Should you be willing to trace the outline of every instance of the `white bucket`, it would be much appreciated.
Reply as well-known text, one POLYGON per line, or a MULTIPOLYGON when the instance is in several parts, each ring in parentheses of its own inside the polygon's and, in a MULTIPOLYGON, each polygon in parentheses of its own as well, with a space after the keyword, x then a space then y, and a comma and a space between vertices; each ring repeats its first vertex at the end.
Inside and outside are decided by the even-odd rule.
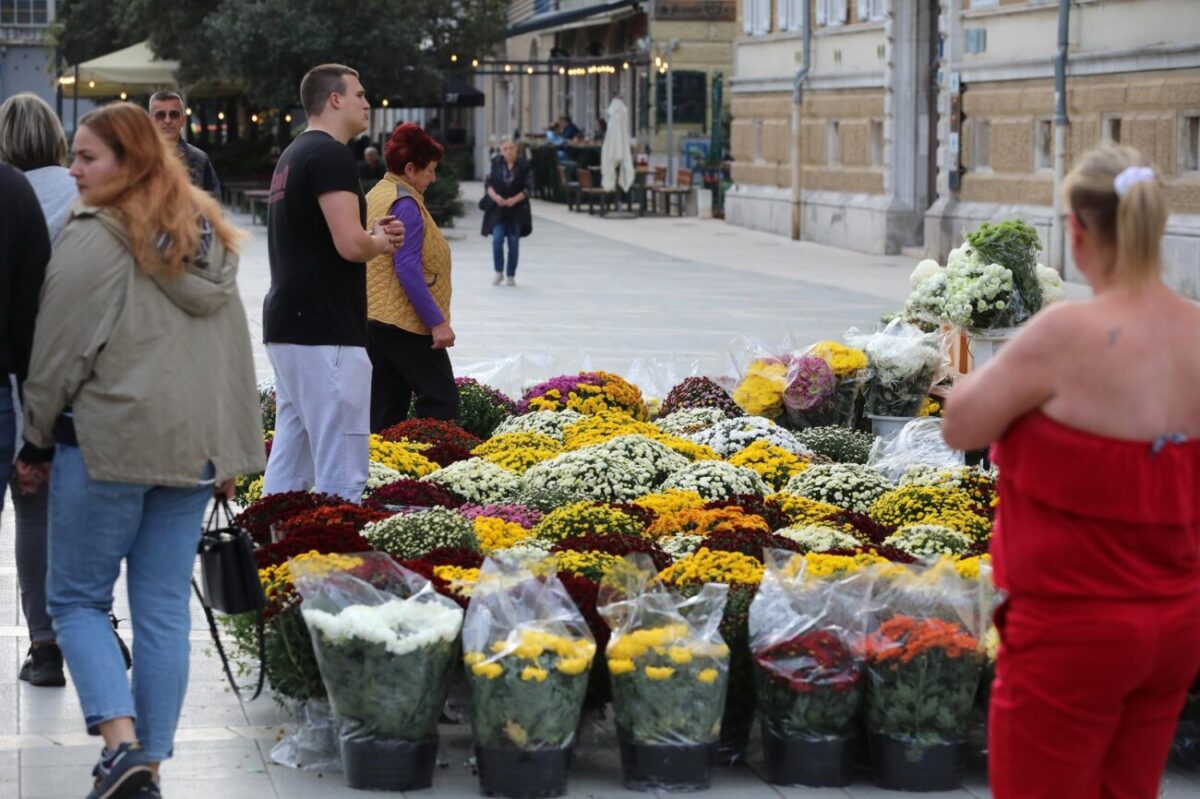
POLYGON ((980 369, 989 361, 995 357, 1003 346, 1014 338, 1020 330, 1019 326, 1012 328, 1001 328, 969 333, 969 351, 971 356, 972 370, 980 369))
POLYGON ((885 438, 889 438, 895 436, 907 424, 917 417, 904 417, 882 416, 870 414, 865 414, 871 421, 873 434, 878 437, 885 438))

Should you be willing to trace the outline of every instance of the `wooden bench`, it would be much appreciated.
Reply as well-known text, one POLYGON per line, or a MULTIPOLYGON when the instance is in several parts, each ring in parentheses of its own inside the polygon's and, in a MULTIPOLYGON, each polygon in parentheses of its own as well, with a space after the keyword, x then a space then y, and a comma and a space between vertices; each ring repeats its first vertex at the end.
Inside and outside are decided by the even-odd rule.
POLYGON ((588 206, 589 215, 595 214, 594 203, 598 197, 601 204, 601 214, 606 210, 608 193, 601 187, 594 185, 590 169, 581 166, 577 173, 579 185, 579 192, 581 199, 586 198, 588 206))

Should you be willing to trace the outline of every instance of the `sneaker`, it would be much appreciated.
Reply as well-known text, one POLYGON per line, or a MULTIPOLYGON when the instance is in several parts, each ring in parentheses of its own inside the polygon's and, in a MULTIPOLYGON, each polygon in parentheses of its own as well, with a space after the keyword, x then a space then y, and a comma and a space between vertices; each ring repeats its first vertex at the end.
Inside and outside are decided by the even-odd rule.
POLYGON ((152 762, 139 743, 122 743, 113 753, 105 751, 93 770, 93 775, 96 779, 94 787, 86 799, 116 799, 136 796, 145 786, 153 782, 152 762))
POLYGON ((19 674, 19 679, 39 687, 63 687, 66 683, 63 667, 63 657, 60 649, 56 644, 51 643, 38 646, 30 646, 25 661, 19 674))
POLYGON ((510 276, 506 280, 506 286, 512 287, 516 287, 515 278, 510 276))
POLYGON ((139 799, 162 799, 162 794, 159 785, 152 780, 141 788, 139 792, 133 795, 139 799))
POLYGON ((503 278, 502 273, 497 272, 492 282, 492 286, 497 286, 501 285, 503 278))

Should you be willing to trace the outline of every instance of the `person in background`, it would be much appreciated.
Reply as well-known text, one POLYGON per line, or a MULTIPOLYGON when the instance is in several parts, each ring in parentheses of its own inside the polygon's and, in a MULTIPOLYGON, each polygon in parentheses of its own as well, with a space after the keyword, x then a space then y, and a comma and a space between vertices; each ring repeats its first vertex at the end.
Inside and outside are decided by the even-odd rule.
POLYGON ((994 615, 1001 642, 990 704, 989 753, 992 792, 996 799, 1156 798, 1186 692, 1200 670, 1200 349, 1200 309, 1163 283, 1162 240, 1168 216, 1166 196, 1155 169, 1133 148, 1107 146, 1082 155, 1063 187, 1073 260, 1095 292, 1089 301, 1056 303, 1041 312, 981 371, 958 382, 950 393, 943 424, 944 441, 958 450, 975 450, 994 442, 993 459, 1000 471, 999 504, 991 551, 996 585, 1007 597, 994 615))
POLYGON ((372 367, 368 354, 366 262, 380 255, 389 255, 404 241, 404 226, 388 216, 374 218, 368 232, 365 199, 348 140, 366 129, 370 107, 357 72, 345 65, 329 64, 312 68, 301 81, 300 92, 309 127, 290 144, 277 163, 268 200, 268 252, 272 279, 263 310, 264 343, 275 374, 277 411, 275 436, 264 479, 264 495, 312 489, 356 502, 361 500, 368 474, 372 367))
POLYGON ((580 129, 571 119, 569 115, 564 114, 560 118, 560 123, 561 135, 566 142, 572 142, 581 137, 582 133, 580 129))
POLYGON ((364 192, 368 192, 386 173, 386 169, 380 157, 379 151, 373 146, 368 146, 364 151, 364 160, 358 164, 359 178, 363 185, 364 192))
MULTIPOLYGON (((0 104, 0 159, 23 171, 37 197, 51 242, 55 241, 78 197, 76 183, 64 166, 68 152, 68 146, 59 118, 47 103, 31 93, 20 93, 0 104)), ((65 687, 62 655, 46 605, 48 491, 44 486, 29 494, 19 491, 13 479, 12 498, 16 519, 16 545, 17 573, 22 605, 31 644, 19 673, 21 680, 40 687, 65 687)), ((19 388, 13 380, 13 403, 20 418, 19 388)))
POLYGON ((519 157, 516 143, 509 137, 504 137, 500 144, 500 154, 493 159, 486 183, 486 193, 493 203, 484 214, 481 234, 493 238, 494 286, 500 286, 503 280, 509 286, 515 286, 515 275, 518 264, 520 238, 529 235, 532 230, 531 208, 529 198, 532 192, 531 166, 526 159, 519 157), (507 261, 504 249, 507 242, 507 261))
POLYGON ((173 91, 164 90, 152 94, 149 103, 149 113, 155 124, 166 139, 176 149, 186 165, 193 184, 210 194, 220 202, 222 193, 221 185, 214 167, 206 153, 184 140, 183 133, 185 126, 185 109, 181 95, 173 91))
POLYGON ((59 236, 45 279, 24 393, 24 444, 16 466, 22 490, 31 490, 50 479, 47 603, 88 726, 96 726, 105 740, 90 797, 158 796, 157 766, 171 755, 188 679, 191 582, 204 511, 214 493, 231 498, 235 476, 259 470, 263 464, 259 410, 249 327, 236 282, 238 232, 226 223, 216 200, 190 183, 186 168, 139 106, 116 102, 84 115, 75 136, 72 168, 82 201, 59 236), (124 564, 133 623, 135 665, 131 685, 109 622, 115 584, 124 564))
POLYGON ((602 142, 605 138, 607 131, 608 123, 606 119, 602 118, 597 120, 597 127, 595 139, 602 142))
POLYGON ((432 137, 434 141, 440 144, 443 142, 443 134, 439 117, 434 117, 429 120, 424 130, 432 137))
POLYGON ((395 128, 384 148, 388 171, 367 197, 369 216, 393 216, 405 225, 405 243, 392 255, 380 255, 368 263, 369 352, 373 369, 371 389, 371 430, 377 433, 407 418, 414 397, 416 417, 455 420, 459 412, 459 396, 447 350, 455 344, 455 335, 449 321, 452 290, 450 247, 424 204, 424 193, 436 180, 436 169, 444 153, 443 147, 417 125, 403 123, 395 128))

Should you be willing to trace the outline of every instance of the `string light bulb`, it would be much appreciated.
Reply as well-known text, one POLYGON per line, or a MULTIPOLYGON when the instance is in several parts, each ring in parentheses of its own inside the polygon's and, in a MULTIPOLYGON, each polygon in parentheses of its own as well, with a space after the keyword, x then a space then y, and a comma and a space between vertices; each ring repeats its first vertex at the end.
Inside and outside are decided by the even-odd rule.
POLYGON ((256 124, 259 122, 259 118, 257 114, 252 114, 251 117, 251 122, 256 124))
POLYGON ((218 120, 224 121, 225 119, 225 114, 223 111, 218 113, 218 120))
POLYGON ((472 60, 471 64, 473 68, 478 68, 479 64, 479 60, 477 59, 472 59, 472 60))
POLYGON ((193 112, 191 108, 189 107, 185 109, 185 115, 190 116, 191 116, 193 112))
POLYGON ((458 57, 457 54, 451 54, 450 59, 452 63, 456 63, 458 61, 458 57))
POLYGON ((95 88, 95 84, 96 85, 94 80, 89 80, 88 85, 89 88, 95 88))
POLYGON ((123 101, 127 100, 128 96, 126 92, 122 91, 120 94, 120 99, 123 101))
POLYGON ((385 108, 389 106, 389 99, 387 98, 383 98, 381 102, 381 105, 385 108))
POLYGON ((291 123, 293 118, 291 114, 290 113, 285 116, 285 122, 290 123, 291 123))
POLYGON ((511 72, 512 68, 511 64, 505 64, 504 69, 505 73, 511 72))

